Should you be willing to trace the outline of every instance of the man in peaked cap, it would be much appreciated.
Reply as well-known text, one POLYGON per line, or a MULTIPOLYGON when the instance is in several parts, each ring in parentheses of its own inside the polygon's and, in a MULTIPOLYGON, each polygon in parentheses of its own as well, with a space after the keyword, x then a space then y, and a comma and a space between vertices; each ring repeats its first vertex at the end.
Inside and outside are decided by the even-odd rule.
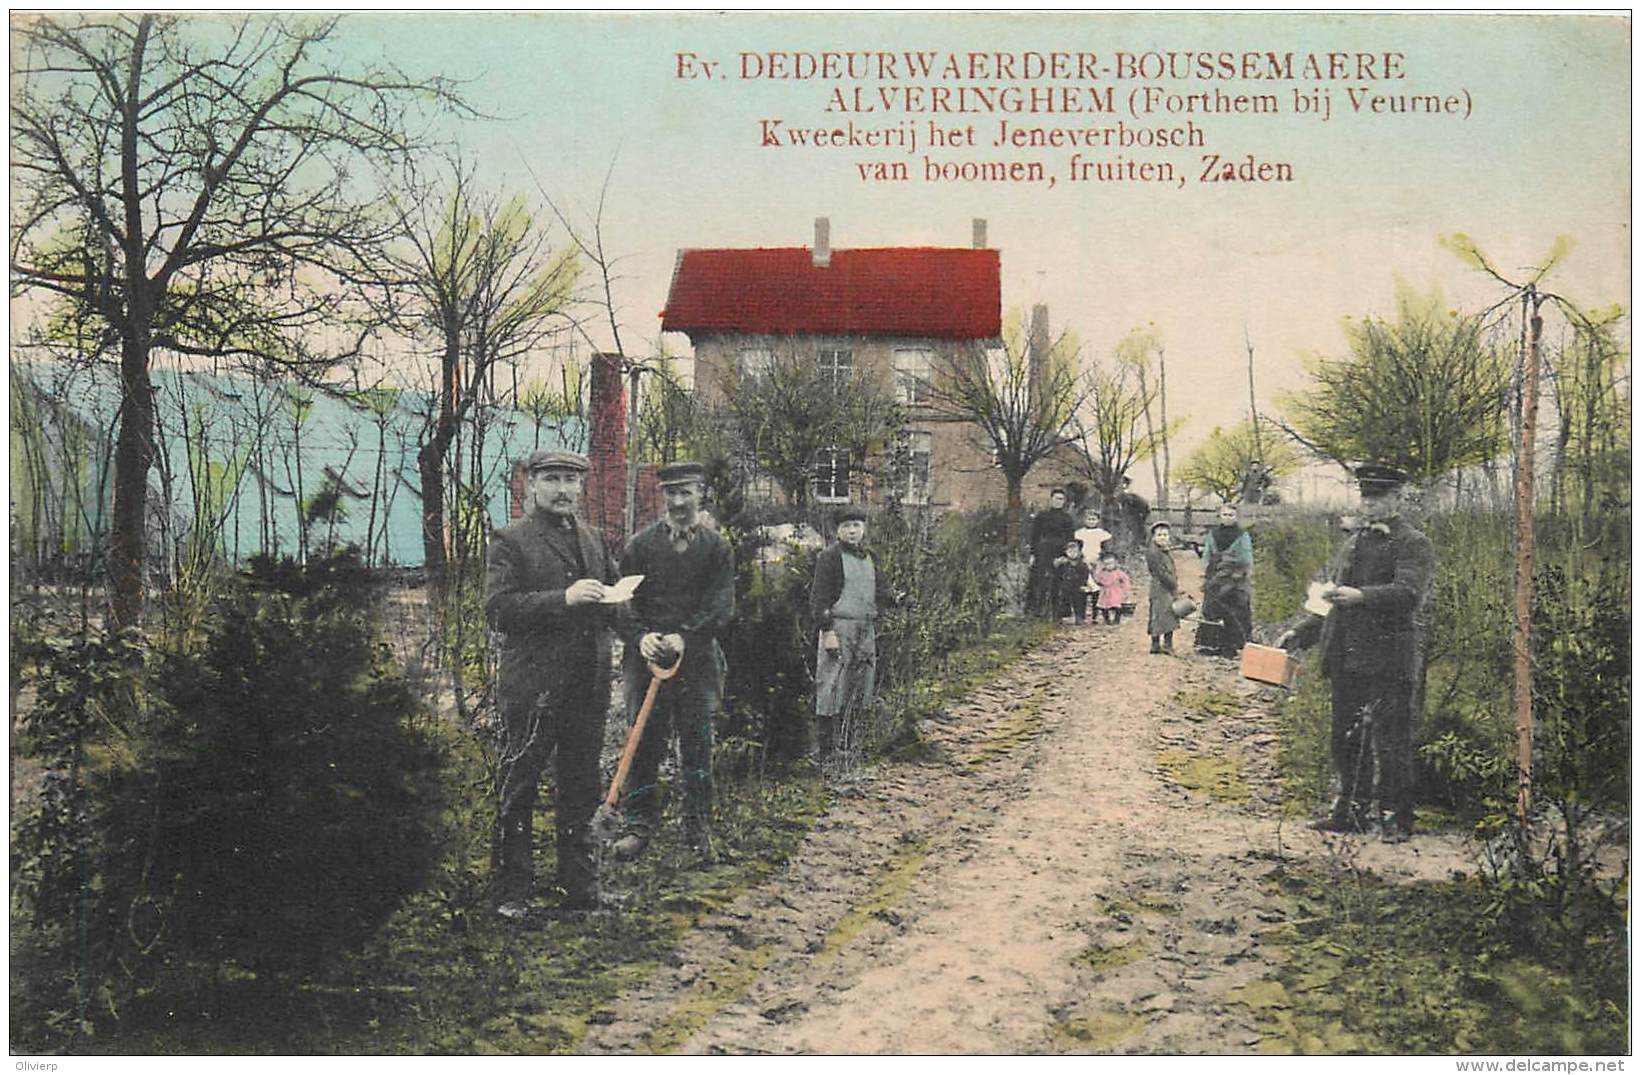
POLYGON ((1327 831, 1363 832, 1367 828, 1376 761, 1383 838, 1391 843, 1405 841, 1412 832, 1412 707, 1422 663, 1422 619, 1432 588, 1436 562, 1430 540, 1404 517, 1407 476, 1396 468, 1374 463, 1356 469, 1361 496, 1360 524, 1336 560, 1338 574, 1321 592, 1332 608, 1325 617, 1311 616, 1277 640, 1284 648, 1320 637, 1321 666, 1332 687, 1332 757, 1342 790, 1329 817, 1316 826, 1327 831))
POLYGON ((534 875, 532 853, 534 810, 542 771, 550 755, 555 759, 557 874, 562 906, 573 909, 595 909, 600 899, 590 824, 601 794, 599 764, 606 720, 611 613, 603 602, 605 586, 618 576, 597 530, 581 524, 577 517, 589 462, 576 452, 542 448, 525 460, 525 516, 491 535, 487 567, 487 621, 501 636, 497 695, 503 726, 492 887, 497 911, 510 918, 525 915, 534 875))
POLYGON ((685 840, 703 862, 714 859, 711 831, 713 721, 719 706, 724 667, 721 644, 733 620, 735 576, 733 556, 726 539, 701 521, 705 472, 698 462, 665 465, 657 473, 665 504, 665 516, 630 538, 620 558, 624 573, 646 576, 631 601, 620 613, 617 629, 624 642, 623 677, 629 722, 635 718, 651 679, 648 665, 682 664, 677 674, 662 684, 634 757, 622 810, 629 830, 613 847, 619 858, 635 858, 643 852, 659 823, 661 807, 657 785, 660 762, 675 733, 678 740, 685 840))

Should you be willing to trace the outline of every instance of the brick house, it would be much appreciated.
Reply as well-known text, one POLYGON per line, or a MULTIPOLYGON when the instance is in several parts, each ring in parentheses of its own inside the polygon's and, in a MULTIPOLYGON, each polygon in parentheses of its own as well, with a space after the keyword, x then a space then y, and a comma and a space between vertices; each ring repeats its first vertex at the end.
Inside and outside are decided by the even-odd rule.
POLYGON ((709 404, 722 398, 730 378, 769 369, 778 353, 817 363, 822 376, 865 376, 891 389, 905 407, 909 422, 901 450, 908 462, 892 491, 861 476, 864 469, 843 450, 826 451, 815 460, 811 490, 818 503, 858 500, 881 503, 895 493, 902 502, 943 510, 1002 505, 1005 485, 971 423, 937 409, 929 391, 929 380, 958 349, 997 347, 1001 332, 1000 252, 986 247, 985 221, 974 220, 971 247, 898 247, 832 250, 827 219, 816 220, 814 247, 684 250, 679 253, 662 322, 663 330, 687 333, 695 354, 695 391, 709 404))

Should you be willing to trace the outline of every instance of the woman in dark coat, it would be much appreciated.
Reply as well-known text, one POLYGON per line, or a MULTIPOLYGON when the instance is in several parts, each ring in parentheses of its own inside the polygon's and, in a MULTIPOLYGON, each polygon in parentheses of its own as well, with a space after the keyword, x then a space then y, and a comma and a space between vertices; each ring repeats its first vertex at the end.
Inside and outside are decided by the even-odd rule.
POLYGON ((1203 541, 1204 584, 1202 617, 1206 630, 1198 629, 1197 649, 1227 657, 1236 657, 1248 639, 1252 625, 1251 605, 1253 550, 1250 534, 1238 524, 1238 508, 1228 501, 1219 509, 1219 523, 1208 531, 1203 541))

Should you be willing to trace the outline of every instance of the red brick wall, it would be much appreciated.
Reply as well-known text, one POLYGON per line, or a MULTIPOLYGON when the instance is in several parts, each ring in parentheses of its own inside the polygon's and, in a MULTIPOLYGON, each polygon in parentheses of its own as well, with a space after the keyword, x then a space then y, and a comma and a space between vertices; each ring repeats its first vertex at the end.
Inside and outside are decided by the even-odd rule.
POLYGON ((585 516, 589 523, 601 529, 608 543, 617 548, 624 539, 626 458, 626 394, 619 356, 600 353, 593 357, 589 396, 589 471, 584 504, 585 516))

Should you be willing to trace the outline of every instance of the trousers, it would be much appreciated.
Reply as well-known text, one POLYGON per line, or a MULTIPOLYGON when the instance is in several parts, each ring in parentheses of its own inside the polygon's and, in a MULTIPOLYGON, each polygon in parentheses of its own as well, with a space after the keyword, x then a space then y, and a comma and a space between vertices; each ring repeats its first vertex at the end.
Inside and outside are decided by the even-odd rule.
POLYGON ((526 899, 534 881, 533 830, 541 777, 550 756, 554 763, 557 882, 572 896, 586 895, 597 883, 589 823, 600 799, 599 757, 605 730, 605 702, 591 681, 572 691, 570 696, 530 705, 516 704, 502 707, 503 737, 501 746, 494 880, 499 899, 526 899))
POLYGON ((1364 817, 1376 792, 1380 808, 1392 813, 1399 824, 1412 825, 1412 770, 1411 719, 1413 682, 1406 676, 1387 674, 1378 676, 1337 676, 1332 683, 1332 759, 1341 783, 1341 804, 1346 804, 1364 817))
MULTIPOLYGON (((679 748, 680 775, 683 788, 683 816, 687 827, 705 826, 710 820, 712 789, 713 720, 720 703, 722 678, 716 643, 708 643, 695 653, 686 651, 684 667, 671 679, 663 682, 635 753, 623 800, 623 813, 635 824, 653 826, 659 821, 661 809, 658 785, 660 764, 675 734, 679 748)), ((630 646, 623 657, 623 680, 628 722, 635 720, 650 681, 650 673, 635 644, 630 646)))

